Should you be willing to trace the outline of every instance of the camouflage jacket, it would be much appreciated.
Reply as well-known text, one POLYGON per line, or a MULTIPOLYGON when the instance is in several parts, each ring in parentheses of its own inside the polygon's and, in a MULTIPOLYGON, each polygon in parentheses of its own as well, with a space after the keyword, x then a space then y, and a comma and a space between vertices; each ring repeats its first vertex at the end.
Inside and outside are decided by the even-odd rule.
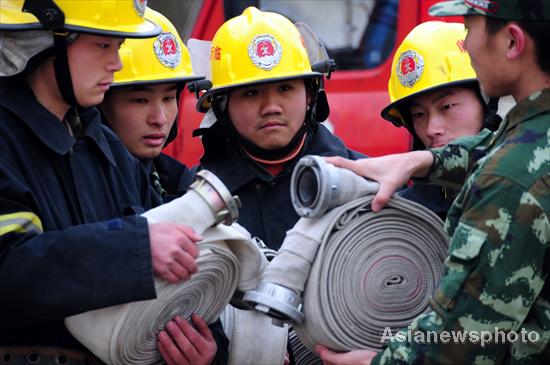
POLYGON ((445 274, 430 302, 431 311, 417 317, 409 328, 397 333, 389 342, 388 347, 373 360, 374 364, 550 364, 550 283, 546 282, 550 268, 550 88, 532 95, 511 110, 497 132, 461 138, 442 148, 432 150, 436 161, 428 179, 457 185, 464 181, 464 186, 450 210, 445 227, 451 238, 449 253, 445 263, 445 274))

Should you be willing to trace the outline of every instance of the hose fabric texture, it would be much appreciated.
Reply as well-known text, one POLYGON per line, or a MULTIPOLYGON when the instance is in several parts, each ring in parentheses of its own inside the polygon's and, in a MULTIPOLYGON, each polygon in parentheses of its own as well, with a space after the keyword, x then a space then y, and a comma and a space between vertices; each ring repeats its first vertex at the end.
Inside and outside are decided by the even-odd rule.
POLYGON ((274 325, 271 318, 264 314, 253 310, 242 310, 228 305, 220 317, 226 334, 230 341, 228 365, 283 365, 287 349, 288 329, 287 323, 282 327, 274 325))
POLYGON ((372 194, 347 203, 330 211, 320 218, 301 218, 289 232, 278 254, 263 273, 262 280, 281 285, 303 295, 303 306, 304 322, 292 324, 303 345, 312 350, 317 343, 338 351, 348 351, 361 348, 380 349, 384 344, 380 342, 386 326, 390 327, 392 332, 407 326, 419 314, 428 310, 429 299, 443 274, 443 262, 446 255, 449 241, 441 220, 429 210, 413 202, 394 196, 384 209, 376 213, 371 212, 372 194))
POLYGON ((231 299, 236 290, 247 290, 255 287, 260 274, 267 264, 267 260, 252 241, 248 231, 236 224, 229 226, 220 225, 206 229, 216 222, 215 214, 194 191, 190 191, 182 197, 144 213, 149 222, 175 222, 191 226, 204 238, 198 245, 200 251, 198 261, 199 271, 193 275, 189 281, 172 284, 155 278, 157 298, 153 300, 129 303, 91 311, 67 318, 65 322, 68 329, 78 340, 104 362, 111 365, 136 364, 162 364, 163 362, 157 348, 157 336, 167 322, 177 315, 189 319, 192 313, 197 313, 210 323, 217 319, 231 299))

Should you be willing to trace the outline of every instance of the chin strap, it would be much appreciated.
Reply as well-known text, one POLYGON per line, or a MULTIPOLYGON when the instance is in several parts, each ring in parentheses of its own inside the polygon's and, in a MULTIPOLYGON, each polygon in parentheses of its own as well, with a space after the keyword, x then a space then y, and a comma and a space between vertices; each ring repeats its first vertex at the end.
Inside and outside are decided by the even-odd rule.
POLYGON ((73 88, 67 54, 67 40, 69 33, 64 29, 65 21, 65 17, 63 12, 53 0, 25 0, 22 8, 23 12, 27 12, 33 14, 40 22, 44 28, 53 32, 55 53, 54 66, 55 75, 58 87, 64 100, 71 106, 79 107, 73 88))
POLYGON ((54 33, 54 47, 55 51, 54 68, 57 84, 63 98, 69 105, 78 107, 80 106, 75 96, 68 62, 67 49, 67 37, 68 33, 54 33))

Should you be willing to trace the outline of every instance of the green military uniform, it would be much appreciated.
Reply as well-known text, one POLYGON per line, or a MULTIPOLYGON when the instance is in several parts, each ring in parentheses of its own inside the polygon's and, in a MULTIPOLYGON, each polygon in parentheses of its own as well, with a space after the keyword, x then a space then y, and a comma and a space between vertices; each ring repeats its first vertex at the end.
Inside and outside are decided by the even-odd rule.
MULTIPOLYGON (((392 338, 386 350, 377 355, 371 364, 420 364, 545 364, 550 363, 550 284, 546 282, 550 268, 550 89, 544 89, 519 102, 509 113, 497 132, 462 138, 434 151, 434 164, 428 179, 452 187, 464 185, 447 216, 446 229, 452 238, 445 266, 445 274, 431 300, 432 311, 416 318, 410 327, 392 338)), ((430 8, 430 14, 438 16, 461 15, 477 15, 492 16, 504 19, 550 19, 550 7, 545 7, 542 1, 532 0, 513 1, 464 0, 439 3, 430 8)))
POLYGON ((546 284, 550 261, 550 89, 545 89, 518 104, 508 115, 506 120, 494 135, 484 133, 478 136, 461 138, 442 148, 433 150, 435 159, 433 171, 428 178, 432 181, 459 183, 469 169, 473 170, 447 216, 446 229, 452 238, 445 275, 431 301, 433 311, 417 318, 412 325, 412 341, 396 335, 385 351, 377 356, 372 364, 413 363, 486 364, 499 363, 532 364, 550 362, 550 285, 546 284), (506 335, 511 331, 520 335, 516 341, 507 340, 483 344, 475 336, 486 330, 495 333, 495 327, 506 335), (450 332, 451 340, 447 343, 427 343, 419 333, 415 342, 415 331, 450 332), (466 341, 452 341, 458 330, 466 334, 466 341), (486 155, 475 161, 484 150, 488 151, 486 155), (521 342, 522 331, 527 341, 521 342))

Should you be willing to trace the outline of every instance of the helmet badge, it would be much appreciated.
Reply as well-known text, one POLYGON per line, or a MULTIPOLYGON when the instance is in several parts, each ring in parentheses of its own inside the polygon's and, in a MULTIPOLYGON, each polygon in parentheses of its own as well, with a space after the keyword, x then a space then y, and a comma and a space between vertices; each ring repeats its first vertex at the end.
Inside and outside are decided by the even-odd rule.
POLYGON ((153 44, 154 51, 157 57, 161 64, 170 68, 175 68, 180 64, 181 60, 181 48, 179 43, 175 36, 172 33, 166 32, 160 34, 155 40, 153 44))
POLYGON ((147 0, 133 0, 134 8, 140 17, 143 17, 147 6, 147 0))
POLYGON ((402 85, 407 87, 411 87, 421 78, 424 68, 424 61, 421 55, 416 52, 412 50, 408 50, 400 55, 396 68, 397 75, 399 80, 402 85))
POLYGON ((248 53, 251 60, 256 67, 269 71, 279 64, 282 54, 282 48, 279 42, 271 35, 259 35, 252 40, 248 48, 248 53))

